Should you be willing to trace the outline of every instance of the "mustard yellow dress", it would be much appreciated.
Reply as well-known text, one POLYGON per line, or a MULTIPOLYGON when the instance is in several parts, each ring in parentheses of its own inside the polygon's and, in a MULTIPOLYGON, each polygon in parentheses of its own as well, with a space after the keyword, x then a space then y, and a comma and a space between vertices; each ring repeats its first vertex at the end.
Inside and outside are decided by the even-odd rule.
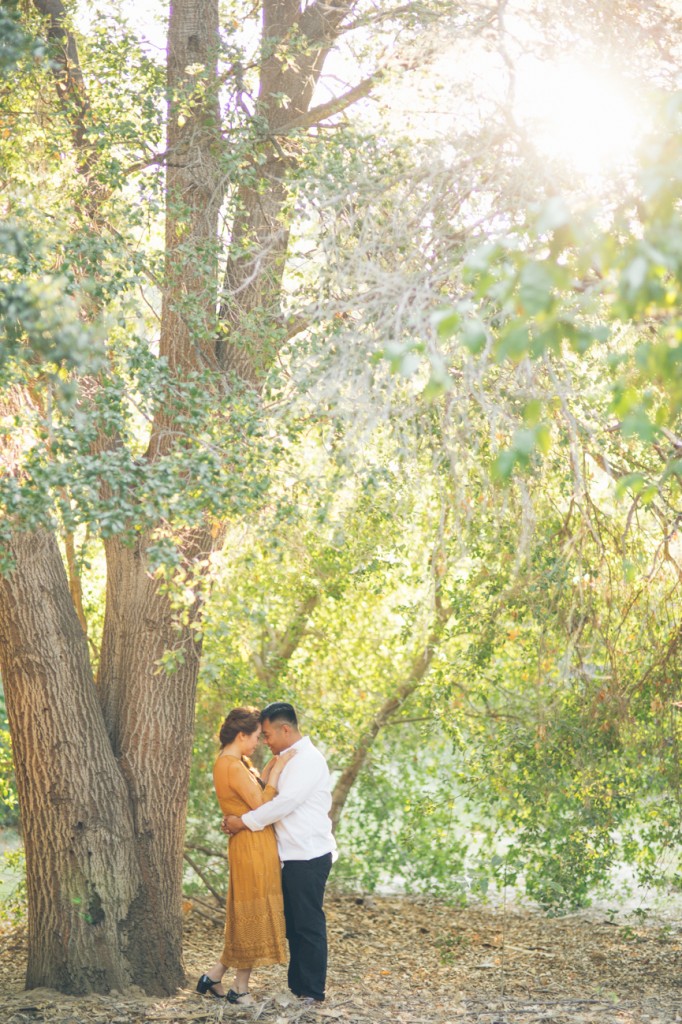
MULTIPOLYGON (((224 966, 239 969, 287 962, 287 951, 281 882, 281 868, 273 826, 267 826, 261 832, 245 829, 230 837, 228 848, 229 876, 226 906, 225 943, 220 960, 224 966)), ((238 757, 224 754, 217 758, 213 771, 215 789, 223 814, 241 815, 272 799, 278 791, 269 785, 262 789, 258 781, 238 757)))

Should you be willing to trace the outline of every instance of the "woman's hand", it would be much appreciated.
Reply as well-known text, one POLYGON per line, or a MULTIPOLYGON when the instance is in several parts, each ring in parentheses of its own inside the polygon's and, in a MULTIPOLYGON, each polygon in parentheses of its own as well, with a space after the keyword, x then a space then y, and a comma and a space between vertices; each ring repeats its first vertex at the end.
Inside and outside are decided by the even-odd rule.
POLYGON ((290 749, 280 754, 273 757, 266 767, 263 773, 263 778, 267 779, 267 783, 273 787, 277 785, 280 776, 283 769, 286 765, 296 754, 296 750, 290 749))

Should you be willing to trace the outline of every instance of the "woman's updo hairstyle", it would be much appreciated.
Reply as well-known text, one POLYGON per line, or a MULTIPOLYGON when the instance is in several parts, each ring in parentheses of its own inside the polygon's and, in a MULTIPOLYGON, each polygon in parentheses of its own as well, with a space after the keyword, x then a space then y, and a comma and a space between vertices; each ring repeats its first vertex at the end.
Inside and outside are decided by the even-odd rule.
POLYGON ((250 706, 243 706, 232 709, 225 719, 219 733, 219 740, 221 747, 231 744, 240 732, 249 735, 255 732, 260 724, 260 712, 257 708, 250 706))

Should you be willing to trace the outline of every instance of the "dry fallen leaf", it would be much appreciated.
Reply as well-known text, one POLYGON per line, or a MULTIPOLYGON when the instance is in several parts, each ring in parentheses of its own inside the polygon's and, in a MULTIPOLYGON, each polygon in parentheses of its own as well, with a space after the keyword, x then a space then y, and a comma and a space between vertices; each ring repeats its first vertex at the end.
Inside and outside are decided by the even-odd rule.
POLYGON ((185 916, 185 958, 188 974, 187 987, 171 999, 151 999, 138 990, 107 996, 67 997, 47 989, 22 992, 27 938, 21 928, 0 934, 0 1023, 5 1024, 187 1024, 314 1024, 315 1019, 353 1024, 657 1024, 682 1024, 682 990, 679 966, 682 959, 682 931, 674 927, 663 933, 654 927, 619 928, 582 915, 551 919, 526 910, 499 911, 488 907, 452 908, 426 897, 373 897, 370 906, 363 897, 331 894, 327 906, 330 941, 330 970, 327 1002, 322 1007, 305 1008, 287 991, 285 966, 255 969, 251 987, 257 1005, 250 1009, 204 1000, 193 991, 196 980, 222 949, 222 926, 194 912, 185 916))

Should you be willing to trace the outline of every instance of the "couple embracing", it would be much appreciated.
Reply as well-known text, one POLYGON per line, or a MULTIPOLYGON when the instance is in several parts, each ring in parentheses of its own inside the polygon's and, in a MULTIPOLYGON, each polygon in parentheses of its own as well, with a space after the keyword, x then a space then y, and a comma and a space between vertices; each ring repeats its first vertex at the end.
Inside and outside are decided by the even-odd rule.
POLYGON ((219 961, 200 978, 196 990, 245 1006, 252 1002, 248 987, 252 967, 286 962, 285 935, 289 949, 288 985, 295 996, 308 1003, 324 1001, 327 964, 327 935, 323 905, 325 886, 336 850, 329 815, 331 804, 330 777, 325 758, 299 730, 296 713, 291 703, 275 702, 260 711, 252 707, 235 708, 227 715, 220 732, 221 749, 213 769, 215 789, 224 816, 222 829, 229 834, 229 872, 224 949, 219 961), (274 755, 260 776, 249 760, 261 736, 274 755), (225 993, 221 980, 228 967, 235 968, 234 986, 225 993))

